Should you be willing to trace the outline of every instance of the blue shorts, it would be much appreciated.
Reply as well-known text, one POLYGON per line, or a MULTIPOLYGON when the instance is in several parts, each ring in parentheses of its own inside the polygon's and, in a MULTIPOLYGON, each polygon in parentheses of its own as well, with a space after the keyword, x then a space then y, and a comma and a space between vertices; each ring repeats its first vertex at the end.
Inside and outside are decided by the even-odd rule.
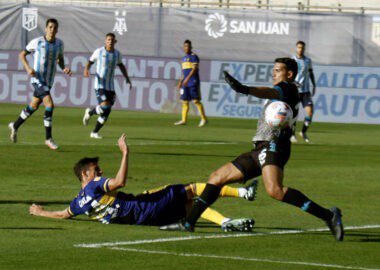
POLYGON ((186 101, 197 100, 201 100, 200 86, 201 85, 197 84, 196 85, 188 87, 183 87, 180 89, 181 93, 180 99, 186 101))
POLYGON ((50 93, 51 88, 44 84, 31 83, 34 89, 33 95, 34 97, 42 99, 47 96, 51 94, 50 93))
POLYGON ((111 106, 114 105, 115 101, 115 99, 116 95, 114 91, 107 90, 103 89, 95 89, 95 91, 98 103, 106 102, 106 101, 110 102, 111 106))
POLYGON ((176 222, 186 217, 186 211, 187 195, 184 185, 170 185, 159 191, 149 194, 143 194, 135 196, 119 192, 118 197, 122 202, 120 206, 120 213, 116 219, 111 222, 117 223, 143 225, 160 226, 176 222))

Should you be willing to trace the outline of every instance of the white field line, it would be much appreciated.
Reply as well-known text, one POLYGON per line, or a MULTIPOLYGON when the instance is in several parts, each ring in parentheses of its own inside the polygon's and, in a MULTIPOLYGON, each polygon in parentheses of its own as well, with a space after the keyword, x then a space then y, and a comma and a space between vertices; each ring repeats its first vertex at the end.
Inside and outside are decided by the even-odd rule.
MULTIPOLYGON (((276 235, 299 234, 307 232, 320 232, 329 231, 329 228, 314 228, 316 229, 298 230, 287 230, 277 231, 258 233, 250 233, 228 234, 212 234, 201 236, 191 236, 177 237, 163 238, 149 239, 129 241, 119 242, 88 243, 76 244, 73 247, 90 248, 112 247, 119 246, 135 245, 144 244, 158 243, 169 242, 173 242, 193 240, 202 239, 212 239, 231 238, 252 237, 261 236, 276 235)), ((345 230, 356 230, 376 228, 380 228, 380 225, 365 225, 361 226, 349 226, 345 227, 345 230)))
POLYGON ((343 269, 367 270, 378 270, 380 269, 369 268, 350 266, 339 265, 333 264, 327 264, 310 262, 290 261, 275 260, 262 258, 251 258, 231 256, 224 256, 209 254, 185 253, 170 252, 166 251, 153 250, 137 249, 131 248, 113 247, 109 247, 109 249, 116 250, 133 252, 153 254, 169 255, 185 257, 196 257, 217 259, 221 259, 241 261, 251 261, 268 263, 279 264, 283 264, 300 265, 307 266, 328 268, 343 269))
MULTIPOLYGON (((154 141, 150 142, 149 141, 145 142, 128 142, 128 145, 142 146, 149 145, 163 145, 167 146, 192 145, 230 145, 237 144, 240 142, 207 142, 209 141, 202 142, 198 142, 178 141, 174 142, 166 141, 154 141)), ((97 143, 89 142, 87 143, 68 143, 60 144, 60 146, 107 146, 116 145, 118 144, 110 143, 97 143)), ((40 143, 34 142, 18 142, 17 145, 24 145, 39 146, 46 145, 42 142, 40 143)), ((5 141, 0 141, 0 145, 13 145, 11 142, 5 141)))

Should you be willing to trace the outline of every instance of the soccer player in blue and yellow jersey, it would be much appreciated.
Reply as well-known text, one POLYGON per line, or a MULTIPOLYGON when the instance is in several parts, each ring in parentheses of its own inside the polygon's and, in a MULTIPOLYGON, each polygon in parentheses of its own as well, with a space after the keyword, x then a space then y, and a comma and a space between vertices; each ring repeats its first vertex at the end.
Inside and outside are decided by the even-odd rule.
MULTIPOLYGON (((158 189, 149 191, 136 196, 116 191, 120 188, 125 186, 127 179, 129 150, 125 140, 124 133, 119 139, 118 143, 122 156, 121 165, 115 178, 108 178, 102 177, 102 171, 98 164, 98 158, 83 158, 74 166, 74 171, 81 183, 81 189, 77 197, 71 202, 69 207, 61 211, 45 211, 42 206, 33 204, 28 211, 33 215, 54 218, 68 218, 82 214, 86 214, 91 218, 106 224, 111 223, 133 224, 140 225, 151 225, 155 226, 168 224, 179 220, 186 217, 187 209, 189 209, 194 197, 199 195, 205 187, 205 184, 171 185, 158 189)), ((251 219, 229 219, 212 209, 207 209, 202 216, 203 217, 222 226, 223 231, 251 231, 254 221, 251 219)), ((256 190, 257 184, 242 188, 234 188, 227 186, 221 190, 220 196, 238 197, 242 197, 248 200, 255 200, 256 190)))
MULTIPOLYGON (((296 45, 297 49, 296 54, 293 58, 297 63, 298 67, 298 72, 295 81, 297 84, 299 92, 301 102, 305 110, 306 115, 304 121, 303 125, 302 130, 299 134, 303 138, 305 142, 310 143, 310 140, 306 133, 312 121, 313 113, 313 103, 312 98, 315 94, 316 90, 316 86, 315 77, 313 71, 312 61, 309 57, 305 56, 305 52, 306 44, 302 41, 298 41, 296 45), (310 90, 310 85, 309 78, 313 87, 311 92, 310 90)), ((295 125, 294 130, 291 140, 293 142, 297 142, 297 139, 295 135, 295 125)))
POLYGON ((99 115, 94 129, 90 134, 90 138, 98 139, 102 139, 98 132, 103 126, 107 120, 111 112, 113 104, 114 106, 116 94, 115 95, 114 78, 115 70, 118 65, 119 68, 129 85, 131 90, 132 85, 126 69, 122 61, 122 54, 114 47, 117 42, 115 35, 112 33, 108 33, 105 38, 105 45, 95 50, 89 59, 84 71, 84 76, 89 78, 91 66, 96 62, 95 91, 99 105, 94 108, 86 108, 82 123, 87 126, 92 115, 99 115))
POLYGON ((58 31, 58 20, 51 18, 46 21, 45 35, 37 38, 33 39, 19 55, 19 57, 26 71, 31 77, 31 83, 34 89, 33 97, 29 105, 24 109, 22 111, 19 117, 15 122, 11 122, 8 126, 11 132, 10 138, 15 144, 17 141, 17 132, 19 128, 39 107, 42 102, 45 106, 44 123, 46 134, 45 144, 52 150, 56 150, 59 146, 52 140, 52 119, 54 104, 50 92, 53 85, 56 69, 56 65, 58 64, 65 74, 71 76, 72 72, 64 63, 64 46, 63 41, 55 37, 58 31), (34 53, 34 65, 32 69, 29 64, 26 58, 29 53, 34 53))
POLYGON ((199 73, 199 58, 196 54, 192 52, 192 44, 190 40, 186 40, 183 45, 183 49, 185 54, 182 58, 182 75, 180 79, 177 88, 181 90, 181 94, 180 98, 182 102, 182 119, 174 124, 177 125, 186 125, 187 121, 187 117, 189 109, 189 102, 193 101, 196 106, 201 117, 201 120, 198 126, 201 127, 205 126, 208 122, 204 111, 204 108, 201 102, 200 82, 199 73))

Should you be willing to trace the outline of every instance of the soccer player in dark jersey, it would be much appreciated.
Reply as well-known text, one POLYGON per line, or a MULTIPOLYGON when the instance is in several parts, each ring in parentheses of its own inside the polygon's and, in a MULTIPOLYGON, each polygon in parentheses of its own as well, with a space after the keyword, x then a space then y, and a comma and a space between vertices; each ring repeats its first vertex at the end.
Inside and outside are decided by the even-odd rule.
POLYGON ((46 20, 45 35, 31 40, 24 50, 20 52, 19 57, 26 71, 31 78, 31 83, 34 89, 32 100, 28 106, 21 111, 20 115, 16 121, 9 123, 10 135, 11 142, 17 143, 17 132, 20 127, 39 107, 43 103, 45 107, 44 122, 46 137, 45 143, 50 149, 54 150, 58 149, 58 145, 54 141, 52 137, 52 120, 54 107, 54 103, 50 93, 50 91, 53 85, 56 71, 57 64, 65 74, 71 76, 72 74, 71 70, 65 66, 64 59, 64 45, 63 41, 55 37, 58 31, 58 21, 53 18, 46 20), (32 69, 25 56, 32 53, 34 54, 34 64, 32 69))
MULTIPOLYGON (((185 220, 165 226, 160 229, 168 230, 193 231, 196 221, 205 209, 215 202, 219 195, 220 190, 225 184, 237 182, 246 181, 262 174, 265 188, 268 195, 277 200, 293 205, 314 216, 326 222, 334 236, 339 241, 343 240, 344 232, 341 217, 341 211, 335 207, 330 210, 324 208, 313 201, 297 189, 283 186, 284 168, 290 156, 291 145, 290 141, 290 137, 292 133, 292 123, 287 127, 281 130, 272 128, 265 122, 265 113, 264 112, 258 122, 257 132, 253 139, 253 144, 254 148, 250 152, 244 153, 231 162, 229 162, 212 173, 203 192, 195 203, 189 215, 185 220)), ((273 87, 250 87, 243 85, 225 71, 225 79, 234 91, 247 95, 252 95, 259 98, 267 99, 263 109, 263 113, 271 102, 276 101, 282 101, 288 104, 296 116, 299 99, 297 86, 293 83, 297 73, 297 63, 292 58, 277 58, 275 62, 273 70, 273 87)))
POLYGON ((180 99, 182 100, 182 119, 174 124, 177 125, 186 125, 187 121, 187 116, 189 109, 189 102, 193 101, 196 106, 201 117, 201 120, 198 126, 201 127, 205 126, 207 123, 207 119, 205 114, 203 105, 200 100, 201 100, 200 84, 199 71, 199 59, 197 55, 192 51, 192 44, 190 40, 186 40, 183 45, 185 56, 182 57, 182 75, 178 83, 178 89, 180 89, 181 93, 180 99))
MULTIPOLYGON (((194 197, 200 195, 206 184, 197 183, 186 185, 170 185, 155 190, 151 190, 136 196, 117 191, 117 189, 125 186, 127 179, 129 150, 125 140, 124 133, 117 142, 122 153, 122 158, 120 168, 115 178, 106 178, 102 177, 102 171, 98 164, 98 158, 85 158, 80 160, 74 167, 74 171, 81 183, 81 189, 77 197, 71 202, 69 207, 61 211, 45 211, 42 206, 33 204, 28 211, 33 215, 54 218, 68 218, 82 214, 86 214, 91 218, 106 224, 111 223, 133 224, 140 225, 162 225, 171 223, 179 220, 185 217, 194 197)), ((211 209, 207 209, 202 217, 211 221, 221 226, 224 231, 248 231, 252 230, 254 221, 251 219, 228 219, 216 211, 211 209)), ((255 199, 256 189, 256 183, 245 188, 234 188, 226 186, 220 191, 220 196, 237 197, 241 197, 251 201, 255 199)))
MULTIPOLYGON (((298 41, 296 45, 297 49, 297 54, 292 58, 298 63, 298 72, 295 81, 298 87, 300 97, 300 101, 305 110, 306 114, 301 132, 298 134, 303 138, 305 142, 310 143, 310 140, 306 133, 308 129, 311 124, 313 115, 313 103, 312 98, 315 94, 316 90, 316 86, 315 77, 313 71, 312 61, 310 57, 305 56, 305 50, 306 44, 302 41, 298 41), (310 85, 309 78, 313 86, 312 91, 310 91, 310 85)), ((293 130, 293 134, 291 137, 291 142, 297 142, 297 139, 295 135, 295 124, 293 130)))

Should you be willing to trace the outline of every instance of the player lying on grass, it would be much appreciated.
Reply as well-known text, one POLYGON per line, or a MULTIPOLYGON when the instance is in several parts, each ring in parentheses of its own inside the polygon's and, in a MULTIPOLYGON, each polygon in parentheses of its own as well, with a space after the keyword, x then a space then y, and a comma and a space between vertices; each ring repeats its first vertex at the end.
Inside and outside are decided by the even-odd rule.
MULTIPOLYGON (((116 191, 125 186, 128 172, 128 162, 129 150, 125 140, 124 133, 117 142, 122 153, 122 158, 120 168, 115 178, 107 178, 101 177, 102 171, 98 164, 98 158, 84 158, 75 164, 74 171, 81 183, 81 189, 77 197, 71 202, 69 207, 61 211, 45 211, 42 206, 33 204, 29 210, 30 214, 37 216, 66 219, 77 215, 84 214, 103 223, 115 223, 158 226, 172 223, 180 220, 186 217, 187 211, 191 206, 194 197, 200 195, 204 188, 205 184, 170 185, 156 190, 151 190, 137 196, 116 191)), ((221 226, 224 231, 251 231, 254 223, 253 219, 230 219, 226 218, 216 211, 209 208, 204 213, 202 217, 221 226)), ((220 196, 229 197, 242 197, 248 200, 254 200, 256 192, 257 182, 245 188, 234 188, 227 186, 221 189, 220 196)))

